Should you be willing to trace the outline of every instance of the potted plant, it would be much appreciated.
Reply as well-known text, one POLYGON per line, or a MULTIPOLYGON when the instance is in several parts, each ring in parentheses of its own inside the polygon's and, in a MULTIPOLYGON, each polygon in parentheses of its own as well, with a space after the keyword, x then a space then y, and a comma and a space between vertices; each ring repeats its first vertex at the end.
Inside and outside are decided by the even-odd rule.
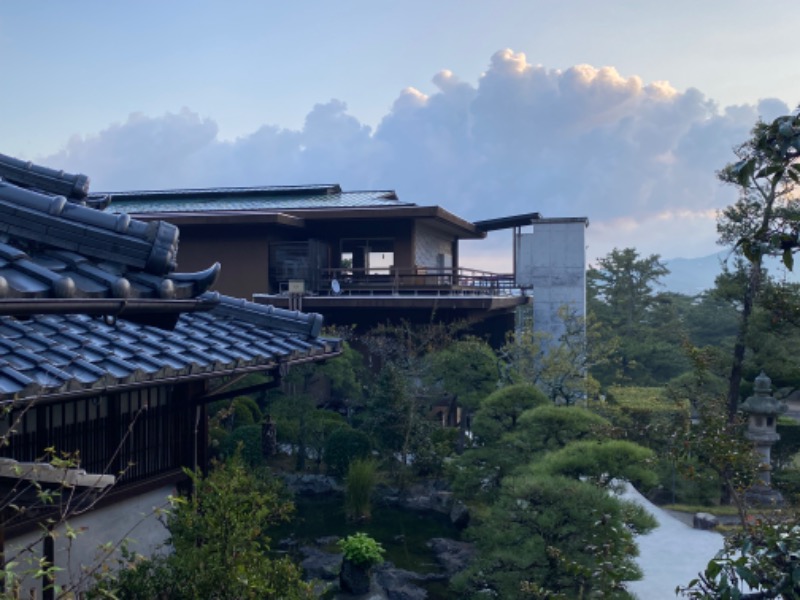
POLYGON ((340 575, 340 586, 342 590, 356 595, 368 593, 370 586, 370 576, 372 566, 383 563, 384 550, 381 544, 365 533, 359 532, 340 541, 339 546, 344 555, 340 575))

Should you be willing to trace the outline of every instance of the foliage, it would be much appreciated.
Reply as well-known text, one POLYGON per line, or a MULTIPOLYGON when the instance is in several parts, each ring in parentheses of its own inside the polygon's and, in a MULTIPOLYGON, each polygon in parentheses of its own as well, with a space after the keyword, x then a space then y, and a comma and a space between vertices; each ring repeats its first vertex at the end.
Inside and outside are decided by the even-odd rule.
POLYGON ((363 382, 366 378, 366 374, 363 356, 358 352, 347 342, 342 342, 342 353, 334 360, 326 362, 318 367, 320 375, 326 379, 330 387, 331 401, 336 405, 348 407, 356 406, 362 401, 364 389, 363 382))
POLYGON ((559 449, 574 441, 605 438, 612 434, 611 422, 587 408, 570 406, 541 406, 524 412, 519 419, 517 432, 504 436, 502 444, 519 455, 519 460, 539 452, 559 449))
POLYGON ((634 561, 636 553, 634 534, 647 532, 655 526, 654 520, 639 507, 619 500, 602 489, 575 479, 524 475, 505 479, 495 502, 482 522, 468 529, 468 535, 477 545, 479 555, 466 571, 455 578, 453 584, 460 597, 482 598, 487 595, 509 599, 525 597, 524 585, 575 598, 599 594, 611 598, 623 588, 623 582, 638 578, 641 574, 634 561))
POLYGON ((415 452, 412 464, 413 470, 416 475, 426 477, 437 477, 444 474, 446 461, 455 453, 458 435, 458 431, 450 427, 443 427, 439 423, 429 420, 424 427, 418 428, 414 433, 412 441, 415 452))
POLYGON ((529 467, 531 472, 538 475, 563 476, 582 479, 602 487, 609 487, 623 480, 632 482, 635 486, 652 486, 657 482, 652 467, 655 456, 651 450, 628 441, 620 440, 607 440, 605 441, 575 441, 558 450, 548 453, 529 467))
POLYGON ((797 225, 800 215, 795 186, 800 180, 800 115, 785 115, 768 124, 759 120, 753 128, 750 139, 734 149, 737 161, 725 166, 718 174, 719 180, 738 187, 739 197, 736 203, 723 210, 718 218, 719 243, 728 246, 732 245, 749 263, 747 282, 741 301, 740 323, 733 349, 726 406, 729 422, 735 420, 740 398, 740 389, 751 317, 756 300, 761 290, 763 258, 770 255, 779 255, 788 269, 793 267, 795 252, 800 248, 797 225))
POLYGON ((650 385, 662 383, 683 372, 689 366, 680 350, 685 338, 685 328, 680 313, 686 309, 686 299, 680 295, 655 292, 661 278, 669 272, 657 254, 642 258, 633 247, 613 250, 587 271, 587 296, 590 319, 598 322, 609 337, 618 336, 617 361, 592 365, 591 372, 605 385, 622 380, 628 383, 650 385))
POLYGON ((219 451, 222 458, 225 459, 230 458, 238 452, 245 463, 250 467, 258 467, 264 465, 264 457, 262 447, 262 429, 261 425, 249 425, 239 427, 225 437, 220 444, 219 451))
POLYGON ((383 562, 383 555, 385 551, 381 544, 365 533, 359 532, 345 538, 339 542, 339 546, 344 555, 344 559, 350 561, 356 565, 368 568, 383 562))
POLYGON ((346 489, 345 500, 346 513, 350 519, 357 520, 369 519, 371 515, 371 498, 377 479, 377 463, 372 459, 354 459, 349 466, 345 482, 346 489))
POLYGON ((461 325, 449 325, 436 322, 416 327, 404 322, 396 326, 379 326, 357 341, 363 349, 371 366, 377 370, 377 375, 368 386, 363 410, 353 420, 374 439, 396 483, 403 486, 412 469, 420 474, 434 474, 442 471, 444 458, 452 451, 447 439, 435 438, 440 427, 431 417, 431 408, 442 400, 450 402, 441 389, 430 389, 431 355, 453 343, 461 325))
POLYGON ((612 386, 608 391, 605 405, 596 408, 605 415, 619 428, 625 432, 626 438, 630 440, 659 452, 668 452, 675 443, 675 433, 684 431, 689 426, 690 408, 688 400, 665 394, 663 388, 643 387, 630 387, 612 386))
POLYGON ((724 549, 710 562, 702 573, 685 587, 677 587, 676 592, 690 598, 713 600, 738 600, 774 598, 800 598, 800 528, 796 516, 773 522, 759 521, 746 527, 743 531, 726 538, 724 549))
POLYGON ((402 367, 396 362, 392 361, 384 365, 378 377, 367 401, 366 411, 361 420, 365 429, 376 439, 381 450, 390 456, 399 454, 401 465, 406 465, 409 461, 409 457, 416 452, 417 433, 422 429, 427 433, 429 420, 425 412, 426 405, 419 390, 414 387, 412 373, 402 367))
POLYGON ((228 462, 217 464, 207 477, 187 471, 194 485, 194 493, 188 498, 179 498, 167 522, 173 553, 148 559, 137 557, 132 563, 126 562, 116 583, 98 589, 121 599, 170 597, 179 600, 193 598, 225 599, 264 598, 298 599, 312 597, 310 587, 302 581, 299 569, 286 558, 274 559, 268 556, 270 541, 265 532, 268 526, 288 518, 293 506, 282 499, 278 485, 274 482, 255 478, 237 455, 228 462))
POLYGON ((504 387, 493 392, 481 401, 473 419, 472 431, 482 443, 490 443, 498 441, 502 434, 511 431, 516 428, 518 418, 526 410, 548 403, 548 399, 541 391, 531 384, 522 383, 504 387))
POLYGON ((675 448, 678 465, 686 476, 692 479, 708 476, 708 469, 718 478, 725 496, 737 504, 744 520, 743 493, 752 483, 758 470, 759 460, 752 443, 744 438, 741 416, 732 422, 728 420, 724 399, 720 397, 701 397, 697 404, 696 423, 686 431, 675 448), (696 465, 703 465, 700 470, 696 470, 696 465))
POLYGON ((340 427, 329 436, 326 443, 324 453, 324 460, 330 473, 336 476, 343 476, 347 473, 350 463, 356 459, 368 457, 372 446, 370 439, 365 433, 348 427, 340 427))
POLYGON ((461 408, 460 431, 458 451, 462 452, 466 442, 466 431, 472 412, 478 408, 480 401, 496 389, 499 381, 498 359, 486 342, 472 338, 457 341, 446 348, 430 355, 430 377, 432 382, 438 385, 443 393, 451 396, 454 402, 461 408))
POLYGON ((505 344, 499 352, 504 383, 536 385, 554 403, 575 404, 597 394, 597 383, 588 372, 590 368, 610 363, 614 356, 615 339, 603 336, 596 324, 587 322, 563 306, 558 311, 562 326, 561 332, 556 338, 551 334, 533 331, 532 322, 524 322, 522 326, 508 333, 505 344))
POLYGON ((306 447, 315 460, 318 471, 324 458, 325 448, 329 439, 337 430, 348 427, 346 421, 342 415, 326 409, 314 409, 308 413, 305 423, 306 447))
POLYGON ((780 435, 780 439, 773 445, 771 454, 775 468, 780 469, 790 466, 794 458, 800 450, 800 422, 787 417, 779 417, 777 423, 776 431, 780 435))

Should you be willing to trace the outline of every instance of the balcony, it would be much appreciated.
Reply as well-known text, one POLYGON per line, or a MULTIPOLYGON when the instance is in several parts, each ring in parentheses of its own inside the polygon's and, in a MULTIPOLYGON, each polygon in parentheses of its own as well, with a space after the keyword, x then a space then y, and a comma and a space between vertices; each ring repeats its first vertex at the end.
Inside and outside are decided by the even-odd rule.
MULTIPOLYGON (((407 269, 380 267, 382 268, 350 268, 320 269, 317 277, 305 277, 305 294, 332 296, 485 296, 497 297, 520 295, 520 290, 515 284, 513 274, 501 274, 466 268, 444 268, 418 267, 407 269)), ((280 282, 280 295, 289 294, 289 281, 280 282)))

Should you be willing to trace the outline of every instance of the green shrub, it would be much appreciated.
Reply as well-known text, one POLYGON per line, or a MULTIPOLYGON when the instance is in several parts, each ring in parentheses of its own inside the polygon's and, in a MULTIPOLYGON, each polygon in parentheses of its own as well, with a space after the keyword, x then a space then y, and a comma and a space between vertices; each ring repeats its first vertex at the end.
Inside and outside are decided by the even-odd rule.
POLYGON ((238 396, 232 400, 233 414, 233 427, 236 428, 242 426, 257 424, 262 420, 261 412, 256 402, 251 398, 247 396, 238 396))
POLYGON ((689 423, 690 409, 688 400, 677 400, 665 397, 665 389, 656 387, 615 387, 610 388, 606 403, 593 406, 595 410, 607 418, 616 426, 625 431, 626 438, 630 440, 659 452, 668 451, 675 431, 684 431, 689 423))
POLYGON ((336 476, 345 476, 350 464, 354 459, 368 457, 371 450, 371 443, 369 437, 362 432, 348 427, 342 427, 333 432, 328 438, 325 445, 324 458, 329 472, 336 476))
POLYGON ((359 532, 340 541, 339 546, 343 553, 345 559, 360 567, 368 568, 383 562, 383 555, 385 551, 381 544, 363 532, 359 532))
POLYGON ((515 384, 496 390, 482 400, 472 422, 472 432, 485 444, 497 442, 503 434, 514 430, 521 414, 527 410, 540 406, 552 404, 547 396, 532 384, 515 384))
POLYGON ((352 519, 369 519, 371 515, 371 496, 377 480, 377 463, 372 459, 355 459, 350 463, 346 479, 346 490, 345 505, 348 516, 352 519))
POLYGON ((793 419, 782 416, 778 418, 777 427, 777 432, 781 438, 773 445, 771 456, 775 465, 779 468, 788 467, 797 453, 800 452, 800 423, 793 419))
POLYGON ((235 455, 238 449, 241 445, 240 451, 242 460, 251 467, 257 467, 264 464, 264 459, 262 447, 262 429, 260 425, 247 425, 236 429, 225 437, 221 442, 219 448, 220 455, 224 458, 229 458, 235 455))

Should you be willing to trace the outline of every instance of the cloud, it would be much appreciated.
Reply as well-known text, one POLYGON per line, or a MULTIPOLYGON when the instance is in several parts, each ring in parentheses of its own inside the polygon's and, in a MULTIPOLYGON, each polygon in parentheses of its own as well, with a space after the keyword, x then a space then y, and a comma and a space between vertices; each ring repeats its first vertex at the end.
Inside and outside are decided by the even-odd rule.
POLYGON ((433 76, 434 92, 425 94, 410 86, 402 91, 374 131, 348 112, 346 104, 336 99, 312 107, 301 129, 285 129, 266 123, 249 135, 228 142, 220 140, 216 122, 186 109, 156 117, 136 114, 95 134, 72 137, 60 152, 42 160, 50 166, 90 174, 95 190, 338 182, 346 189, 395 188, 403 199, 422 204, 440 204, 463 217, 474 220, 539 210, 545 216, 589 216, 590 252, 603 253, 614 247, 636 246, 643 253, 657 252, 666 258, 714 252, 714 213, 732 201, 736 191, 719 185, 714 173, 733 158, 732 147, 746 140, 758 116, 769 120, 790 110, 781 100, 763 99, 757 104, 721 108, 697 89, 678 91, 665 81, 644 82, 639 76, 621 74, 612 66, 577 65, 561 71, 530 63, 525 54, 506 49, 493 54, 486 70, 475 83, 466 82, 447 69, 433 76))

